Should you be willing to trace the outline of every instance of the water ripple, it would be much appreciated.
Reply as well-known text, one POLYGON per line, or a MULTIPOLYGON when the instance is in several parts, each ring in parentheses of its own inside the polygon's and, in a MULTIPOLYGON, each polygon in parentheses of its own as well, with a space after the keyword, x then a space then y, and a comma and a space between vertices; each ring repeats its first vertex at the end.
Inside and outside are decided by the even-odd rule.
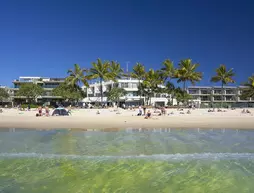
POLYGON ((0 157, 1 159, 6 158, 29 158, 50 159, 81 159, 85 160, 89 159, 104 160, 108 160, 129 159, 135 159, 156 160, 169 160, 174 161, 174 160, 178 161, 189 160, 222 160, 239 159, 243 159, 254 160, 254 153, 204 153, 182 154, 163 154, 143 155, 139 155, 117 156, 107 156, 102 155, 98 156, 84 155, 75 155, 55 154, 51 154, 29 153, 0 153, 0 157))

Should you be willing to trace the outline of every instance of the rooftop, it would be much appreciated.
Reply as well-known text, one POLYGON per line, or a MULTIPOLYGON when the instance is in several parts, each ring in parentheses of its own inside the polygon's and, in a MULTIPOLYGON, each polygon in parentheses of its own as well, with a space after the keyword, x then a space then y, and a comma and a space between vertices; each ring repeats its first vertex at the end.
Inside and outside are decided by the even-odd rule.
POLYGON ((54 78, 44 77, 34 77, 30 76, 32 77, 24 76, 20 76, 19 79, 14 79, 13 83, 14 82, 26 82, 41 81, 45 82, 58 81, 63 81, 66 79, 64 78, 56 78, 52 77, 54 78))

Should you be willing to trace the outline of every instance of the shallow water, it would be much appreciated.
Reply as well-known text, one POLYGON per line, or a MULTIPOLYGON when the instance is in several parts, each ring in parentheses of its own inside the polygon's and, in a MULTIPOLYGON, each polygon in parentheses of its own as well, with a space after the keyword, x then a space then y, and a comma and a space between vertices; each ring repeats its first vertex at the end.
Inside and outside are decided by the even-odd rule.
POLYGON ((156 130, 130 129, 112 132, 100 131, 87 131, 53 130, 47 131, 12 129, 0 130, 0 192, 9 193, 22 192, 26 193, 35 192, 45 193, 82 192, 110 192, 150 193, 163 192, 167 193, 174 192, 203 193, 212 192, 223 193, 228 192, 232 193, 254 192, 254 130, 202 130, 198 129, 186 130, 160 129, 156 130))

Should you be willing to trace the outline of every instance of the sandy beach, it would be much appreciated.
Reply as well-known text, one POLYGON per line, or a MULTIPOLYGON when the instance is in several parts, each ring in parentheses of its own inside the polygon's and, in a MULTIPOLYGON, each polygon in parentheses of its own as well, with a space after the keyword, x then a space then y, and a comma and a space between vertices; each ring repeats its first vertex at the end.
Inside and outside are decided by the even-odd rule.
MULTIPOLYGON (((242 109, 231 110, 227 110, 227 112, 216 112, 208 113, 206 109, 201 109, 191 110, 191 114, 186 114, 187 109, 184 109, 185 114, 180 114, 180 112, 175 109, 167 109, 167 113, 173 112, 173 115, 159 116, 154 116, 150 119, 146 119, 142 116, 136 116, 138 110, 125 110, 121 109, 119 110, 120 114, 112 109, 104 109, 100 110, 100 114, 96 114, 97 110, 95 109, 74 109, 71 116, 65 116, 35 117, 37 110, 25 111, 19 111, 16 109, 3 109, 4 112, 0 114, 0 128, 11 128, 44 129, 57 129, 61 128, 76 129, 105 129, 140 128, 191 128, 214 129, 254 129, 254 116, 251 114, 241 114, 242 109)), ((253 113, 253 110, 249 110, 253 113)))

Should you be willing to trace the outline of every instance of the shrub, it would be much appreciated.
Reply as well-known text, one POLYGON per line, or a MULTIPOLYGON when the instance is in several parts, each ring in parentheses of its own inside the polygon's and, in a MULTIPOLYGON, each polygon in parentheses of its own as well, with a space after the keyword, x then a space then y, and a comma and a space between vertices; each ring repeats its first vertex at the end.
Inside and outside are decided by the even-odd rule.
MULTIPOLYGON (((30 108, 37 108, 41 105, 34 104, 30 104, 30 108)), ((27 108, 29 104, 23 104, 22 103, 21 108, 27 108)))

